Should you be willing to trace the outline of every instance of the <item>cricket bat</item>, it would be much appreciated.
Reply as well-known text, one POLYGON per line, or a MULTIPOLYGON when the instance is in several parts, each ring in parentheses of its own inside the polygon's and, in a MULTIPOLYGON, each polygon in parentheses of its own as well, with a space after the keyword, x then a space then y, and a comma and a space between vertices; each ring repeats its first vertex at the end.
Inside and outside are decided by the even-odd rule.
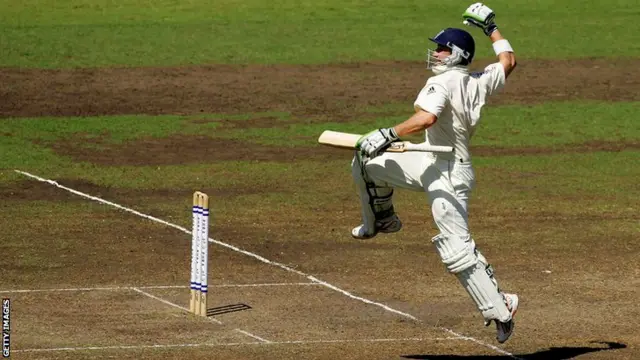
MULTIPOLYGON (((355 149, 357 141, 362 135, 357 134, 338 132, 329 130, 325 130, 319 137, 318 142, 321 144, 339 148, 350 149, 355 149)), ((417 144, 406 141, 399 141, 391 144, 385 151, 390 152, 395 152, 418 151, 427 152, 448 153, 453 152, 453 146, 437 146, 424 143, 417 144)))

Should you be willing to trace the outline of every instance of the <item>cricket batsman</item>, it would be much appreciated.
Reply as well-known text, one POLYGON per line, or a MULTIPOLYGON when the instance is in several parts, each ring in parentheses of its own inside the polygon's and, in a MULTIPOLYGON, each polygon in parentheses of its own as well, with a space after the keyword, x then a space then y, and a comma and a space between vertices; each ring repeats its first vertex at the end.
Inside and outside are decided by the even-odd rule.
POLYGON ((463 23, 480 29, 491 42, 498 61, 475 73, 468 71, 476 49, 474 38, 466 31, 456 28, 445 28, 430 39, 436 46, 427 53, 427 67, 435 74, 428 79, 413 104, 415 113, 405 121, 389 128, 376 129, 358 139, 356 154, 352 162, 352 174, 357 187, 362 209, 362 224, 352 229, 352 236, 358 239, 369 239, 380 233, 398 232, 403 225, 394 210, 392 199, 394 188, 425 192, 431 209, 431 215, 439 231, 431 240, 449 272, 456 276, 475 304, 487 326, 494 322, 497 330, 497 341, 502 344, 511 337, 514 327, 514 316, 518 308, 518 295, 501 291, 498 286, 492 267, 478 249, 470 231, 468 219, 468 207, 469 197, 475 183, 475 177, 470 149, 470 141, 480 121, 481 111, 488 98, 503 88, 507 79, 516 66, 514 51, 509 41, 504 38, 495 22, 495 13, 483 3, 474 3, 463 14, 463 23), (454 146, 454 153, 384 152, 385 148, 402 137, 416 132, 424 132, 428 145, 454 146))

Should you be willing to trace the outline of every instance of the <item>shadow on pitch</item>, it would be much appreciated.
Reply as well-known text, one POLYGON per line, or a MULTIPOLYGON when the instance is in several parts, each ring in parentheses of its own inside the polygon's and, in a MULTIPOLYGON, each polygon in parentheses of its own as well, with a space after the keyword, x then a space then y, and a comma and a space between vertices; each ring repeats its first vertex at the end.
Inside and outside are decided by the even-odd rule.
MULTIPOLYGON (((548 349, 528 354, 517 354, 516 357, 525 360, 559 360, 572 359, 578 356, 589 353, 627 348, 627 345, 620 343, 599 341, 594 343, 597 344, 604 345, 607 347, 552 347, 548 349)), ((408 359, 450 360, 469 360, 473 359, 486 360, 494 360, 513 359, 512 357, 503 355, 479 355, 475 356, 471 355, 467 356, 445 355, 433 355, 426 354, 422 355, 404 355, 401 357, 408 359)))
POLYGON ((250 309, 252 308, 248 305, 244 304, 239 303, 241 304, 236 304, 228 305, 212 308, 207 309, 207 316, 213 316, 225 314, 233 312, 241 311, 250 309))

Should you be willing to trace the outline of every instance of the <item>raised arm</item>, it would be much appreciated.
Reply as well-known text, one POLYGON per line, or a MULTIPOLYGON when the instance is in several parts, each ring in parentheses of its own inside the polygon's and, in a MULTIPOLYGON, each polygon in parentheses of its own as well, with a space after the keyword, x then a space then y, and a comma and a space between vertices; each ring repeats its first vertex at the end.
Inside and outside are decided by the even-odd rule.
POLYGON ((505 79, 512 72, 516 65, 516 60, 513 49, 508 41, 503 37, 495 23, 495 13, 488 7, 481 3, 476 3, 468 7, 463 14, 464 24, 480 28, 492 41, 494 50, 505 71, 505 79))
POLYGON ((508 41, 504 38, 498 29, 496 29, 491 33, 490 38, 493 43, 494 52, 495 51, 499 61, 504 68, 505 72, 505 77, 508 77, 510 73, 514 70, 517 64, 515 55, 512 48, 508 41))

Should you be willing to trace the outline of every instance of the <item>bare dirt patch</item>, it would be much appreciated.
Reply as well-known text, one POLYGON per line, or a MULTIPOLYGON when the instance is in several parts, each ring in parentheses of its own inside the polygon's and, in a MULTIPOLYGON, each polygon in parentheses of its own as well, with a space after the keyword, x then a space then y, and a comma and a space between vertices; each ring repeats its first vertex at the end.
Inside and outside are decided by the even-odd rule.
MULTIPOLYGON (((86 148, 87 142, 66 139, 48 144, 57 154, 70 157, 77 161, 113 166, 175 165, 182 164, 207 163, 222 161, 257 161, 294 162, 304 160, 321 161, 349 157, 352 151, 321 146, 296 146, 295 151, 276 146, 263 145, 236 140, 224 139, 214 139, 198 136, 173 135, 166 138, 147 138, 120 144, 94 140, 90 143, 91 148, 86 148), (101 150, 95 151, 96 145, 101 150)), ((473 153, 478 156, 519 156, 566 153, 585 153, 598 151, 615 152, 631 149, 640 149, 640 142, 600 142, 592 141, 584 143, 564 145, 553 147, 519 147, 515 148, 483 146, 473 147, 473 153)), ((309 139, 309 143, 314 143, 316 139, 309 139)))
POLYGON ((473 147, 473 154, 480 156, 489 156, 493 157, 498 156, 529 155, 559 154, 564 153, 579 153, 602 152, 618 152, 626 150, 636 150, 640 149, 640 142, 635 141, 621 142, 593 141, 587 141, 587 142, 575 144, 565 144, 556 146, 538 147, 519 147, 515 148, 488 146, 477 146, 473 147))
POLYGON ((282 123, 278 118, 274 117, 258 117, 240 121, 236 120, 224 119, 203 119, 193 120, 192 122, 197 124, 210 123, 215 123, 220 124, 220 126, 226 129, 235 129, 258 128, 269 128, 276 127, 282 124, 282 123))
MULTIPOLYGON (((0 69, 0 117, 51 116, 82 116, 134 114, 254 113, 261 111, 284 111, 299 115, 316 115, 329 114, 337 118, 348 118, 364 106, 379 105, 390 103, 411 103, 429 75, 420 61, 412 62, 382 62, 328 65, 249 65, 245 66, 219 65, 161 68, 105 68, 58 70, 20 69, 8 68, 0 69)), ((577 60, 522 60, 502 95, 494 99, 496 104, 527 104, 553 100, 572 100, 585 99, 615 101, 640 101, 640 75, 635 71, 640 65, 639 59, 581 59, 577 60)), ((475 68, 480 69, 488 62, 479 61, 475 68)))
MULTIPOLYGON (((106 165, 130 165, 134 166, 157 165, 171 165, 201 163, 220 161, 264 161, 293 162, 307 159, 320 160, 328 160, 344 154, 349 151, 325 147, 296 147, 294 151, 278 146, 271 146, 230 139, 214 139, 202 136, 172 135, 165 138, 145 138, 118 144, 110 143, 104 140, 93 139, 90 143, 68 139, 61 140, 47 145, 58 154, 70 157, 77 161, 106 165)), ((310 143, 316 140, 309 139, 310 143)))
MULTIPOLYGON (((134 189, 99 185, 86 180, 61 178, 56 180, 59 184, 90 195, 105 199, 121 199, 123 205, 134 205, 164 201, 168 199, 181 199, 190 198, 192 193, 191 189, 134 189)), ((31 180, 25 180, 0 187, 0 198, 9 201, 52 201, 75 202, 87 202, 87 199, 42 182, 31 180)), ((206 193, 216 198, 225 198, 234 196, 261 193, 260 189, 245 187, 236 184, 232 187, 220 188, 208 188, 206 193)), ((289 189, 281 184, 271 184, 270 190, 284 191, 289 189)))

